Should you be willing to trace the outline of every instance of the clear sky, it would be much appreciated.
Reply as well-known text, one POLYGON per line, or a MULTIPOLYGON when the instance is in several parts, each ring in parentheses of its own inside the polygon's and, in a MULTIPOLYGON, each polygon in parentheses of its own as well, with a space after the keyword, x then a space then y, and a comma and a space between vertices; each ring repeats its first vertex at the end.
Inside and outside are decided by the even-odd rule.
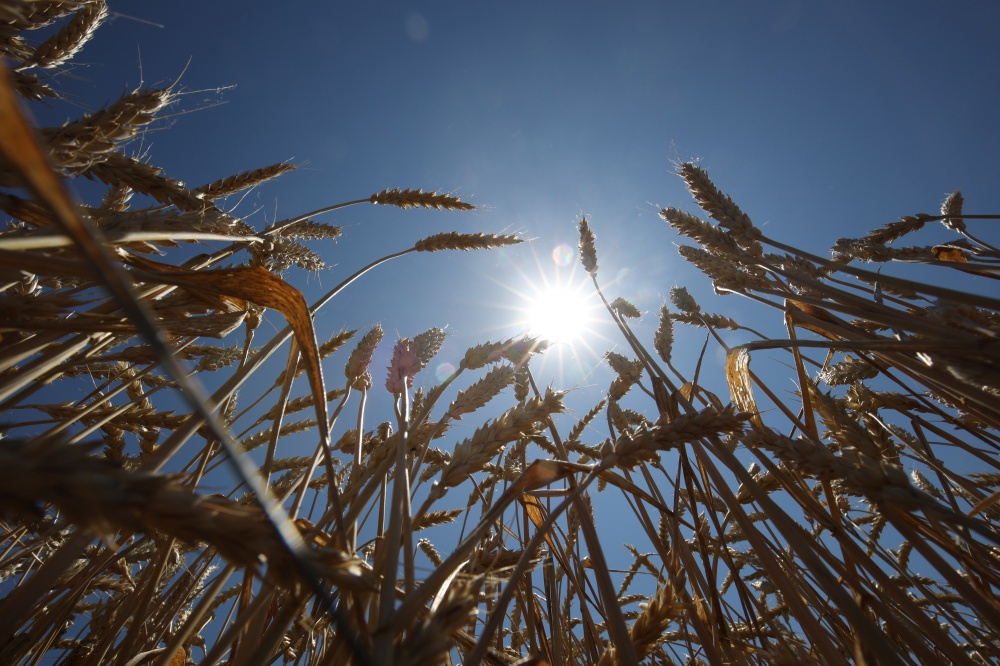
MULTIPOLYGON (((675 255, 676 234, 655 214, 662 205, 698 212, 673 169, 678 160, 697 160, 769 236, 824 254, 838 237, 856 236, 907 213, 934 212, 949 191, 963 190, 967 212, 1000 212, 997 159, 1000 150, 1000 40, 1000 6, 995 2, 736 1, 581 2, 241 2, 173 1, 111 4, 114 17, 76 59, 70 87, 85 110, 113 101, 126 89, 169 82, 183 71, 184 109, 221 105, 176 117, 169 131, 144 137, 151 161, 192 186, 286 159, 303 167, 250 195, 240 211, 259 209, 254 226, 394 186, 453 192, 482 208, 474 213, 441 213, 362 206, 322 220, 345 225, 341 241, 315 247, 334 268, 315 276, 289 274, 311 301, 362 264, 439 230, 517 232, 534 241, 502 252, 407 257, 367 277, 318 319, 320 333, 381 323, 389 333, 411 336, 432 326, 447 326, 452 335, 441 356, 457 363, 466 346, 518 332, 514 308, 533 285, 581 278, 552 261, 554 248, 576 245, 575 219, 586 213, 598 237, 598 255, 609 296, 624 296, 645 312, 650 331, 671 286, 686 284, 709 310, 738 314, 743 305, 736 297, 710 299, 709 282, 675 255)), ((589 365, 566 372, 566 383, 588 382, 589 365)), ((598 353, 620 343, 593 342, 598 353)))

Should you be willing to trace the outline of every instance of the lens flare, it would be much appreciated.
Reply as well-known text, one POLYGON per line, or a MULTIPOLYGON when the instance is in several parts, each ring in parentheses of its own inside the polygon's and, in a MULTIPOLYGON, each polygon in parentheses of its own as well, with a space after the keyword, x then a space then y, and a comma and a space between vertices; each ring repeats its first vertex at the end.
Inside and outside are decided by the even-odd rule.
POLYGON ((574 256, 574 250, 567 244, 560 244, 555 247, 552 252, 552 259, 556 266, 561 267, 568 267, 573 260, 574 256))
POLYGON ((439 382, 443 382, 455 372, 456 368, 451 362, 444 362, 437 365, 435 372, 435 377, 439 382))

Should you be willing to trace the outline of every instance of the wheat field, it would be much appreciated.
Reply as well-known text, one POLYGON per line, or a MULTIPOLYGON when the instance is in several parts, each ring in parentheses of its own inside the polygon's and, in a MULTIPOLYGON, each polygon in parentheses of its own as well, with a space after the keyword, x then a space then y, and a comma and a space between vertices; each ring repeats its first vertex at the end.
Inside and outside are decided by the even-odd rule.
POLYGON ((508 234, 438 232, 406 248, 373 248, 368 262, 312 304, 290 280, 288 269, 321 270, 341 230, 336 215, 349 205, 438 209, 443 221, 475 207, 453 196, 412 189, 387 189, 256 228, 232 206, 239 194, 296 169, 286 161, 190 187, 133 153, 135 142, 180 103, 180 83, 139 90, 57 127, 36 127, 24 110, 34 101, 60 105, 59 76, 108 16, 105 0, 10 0, 0 3, 0 45, 7 60, 0 92, 0 202, 7 224, 0 234, 0 660, 4 664, 637 664, 991 664, 1000 662, 1000 303, 984 285, 997 278, 1000 252, 981 235, 998 216, 967 214, 957 191, 935 213, 905 216, 856 239, 836 239, 828 259, 769 238, 695 163, 677 169, 705 218, 669 206, 659 213, 683 243, 678 252, 709 278, 719 298, 700 305, 683 286, 672 289, 650 340, 632 331, 643 312, 601 286, 600 245, 585 217, 578 222, 580 259, 620 336, 621 348, 605 357, 614 381, 593 390, 588 412, 569 414, 562 390, 538 385, 530 368, 547 343, 527 337, 481 342, 443 382, 424 376, 446 336, 441 327, 389 342, 380 327, 352 330, 350 284, 412 252, 487 251, 523 241, 508 234), (718 346, 726 361, 673 359, 676 335, 718 346), (344 328, 320 340, 312 317, 335 302, 344 313, 344 328), (752 327, 716 310, 741 296, 756 308, 752 327), (943 225, 954 239, 937 245, 903 245, 930 225, 943 225), (74 202, 66 185, 86 181, 101 185, 103 197, 74 202), (609 517, 593 507, 612 493, 631 513, 609 517), (609 520, 637 535, 635 545, 608 542, 609 520), (379 345, 393 348, 387 373, 371 365, 379 345), (370 393, 391 394, 392 414, 374 411, 370 393), (267 310, 286 322, 277 332, 260 325, 267 310), (795 383, 795 393, 766 380, 777 372, 795 383), (290 456, 291 440, 309 442, 310 455, 290 456), (725 331, 740 331, 752 341, 729 347, 725 331), (729 396, 705 389, 713 377, 728 386, 729 396), (480 425, 465 438, 455 433, 458 421, 480 425), (780 337, 756 331, 772 321, 780 337))

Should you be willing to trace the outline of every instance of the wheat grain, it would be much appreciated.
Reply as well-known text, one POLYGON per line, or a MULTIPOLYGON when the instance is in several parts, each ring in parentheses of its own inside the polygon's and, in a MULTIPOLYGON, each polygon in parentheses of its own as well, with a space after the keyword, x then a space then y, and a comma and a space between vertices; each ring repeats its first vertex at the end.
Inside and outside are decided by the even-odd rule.
POLYGON ((322 223, 318 223, 311 220, 302 220, 290 225, 278 229, 277 234, 284 237, 307 240, 333 240, 340 237, 342 231, 341 227, 322 223))
POLYGON ((660 451, 675 449, 683 444, 707 437, 716 436, 721 433, 742 433, 743 423, 749 418, 749 414, 738 414, 728 410, 721 412, 711 407, 694 414, 678 416, 668 423, 658 423, 650 428, 643 427, 632 433, 624 432, 615 440, 611 454, 602 461, 605 465, 631 469, 643 462, 658 460, 660 451))
POLYGON ((411 348, 411 341, 406 338, 401 338, 394 347, 385 385, 387 392, 398 395, 406 392, 412 385, 414 376, 419 369, 419 363, 416 355, 411 348))
POLYGON ((530 399, 524 403, 507 411, 493 422, 482 427, 471 437, 458 444, 453 450, 451 459, 442 472, 440 480, 435 484, 435 488, 449 488, 458 485, 471 475, 483 469, 485 465, 499 453, 504 445, 528 434, 534 433, 540 424, 552 414, 563 411, 562 394, 548 390, 544 396, 530 399))
POLYGON ((934 261, 936 257, 931 247, 912 247, 896 248, 874 243, 864 239, 839 239, 831 251, 837 261, 856 259, 867 262, 908 261, 934 261))
POLYGON ((653 344, 655 350, 659 356, 665 363, 670 364, 672 354, 674 338, 671 314, 664 304, 661 309, 658 326, 654 335, 653 344))
POLYGON ((580 239, 578 247, 582 264, 585 270, 592 276, 596 275, 598 268, 595 242, 596 238, 590 227, 586 217, 582 217, 578 224, 580 239))
POLYGON ((767 288, 767 283, 763 278, 762 272, 757 269, 746 270, 709 252, 689 246, 679 246, 678 251, 684 258, 695 265, 700 270, 713 279, 717 293, 724 293, 730 291, 740 293, 752 289, 767 288))
POLYGON ((42 130, 42 134, 49 147, 53 160, 60 166, 71 169, 85 167, 94 162, 97 156, 115 150, 117 145, 135 137, 141 128, 153 121, 157 113, 175 101, 177 96, 171 88, 139 90, 125 96, 106 108, 55 129, 42 130))
POLYGON ((435 567, 440 566, 443 560, 432 544, 428 539, 421 539, 417 542, 420 549, 428 558, 435 567))
POLYGON ((433 235, 418 241, 414 246, 415 251, 432 252, 448 250, 455 250, 468 251, 497 248, 521 243, 523 240, 515 236, 510 235, 478 233, 472 234, 464 234, 456 232, 447 232, 433 235))
MULTIPOLYGON (((246 452, 251 451, 269 441, 273 433, 273 428, 272 428, 243 439, 238 443, 241 452, 246 452)), ((308 430, 317 426, 317 421, 313 419, 307 419, 295 422, 283 424, 278 431, 280 436, 287 436, 291 434, 308 430)))
POLYGON ((373 195, 367 200, 371 203, 397 206, 401 208, 431 208, 439 210, 472 210, 476 207, 450 195, 439 194, 435 192, 424 193, 421 189, 414 190, 410 189, 401 190, 397 188, 391 190, 387 189, 373 195))
MULTIPOLYGON (((273 165, 239 173, 193 189, 192 194, 208 201, 217 200, 256 186, 295 169, 296 165, 286 162, 282 162, 273 165)), ((282 230, 282 235, 292 236, 287 228, 282 230)), ((300 227, 309 221, 302 221, 293 226, 300 227)))
POLYGON ((872 231, 863 239, 871 243, 880 245, 892 242, 905 235, 912 233, 921 229, 931 217, 927 215, 918 215, 916 216, 904 216, 898 221, 887 224, 881 228, 872 231))
POLYGON ((738 255, 743 252, 732 236, 719 228, 704 221, 697 217, 674 208, 665 208, 660 211, 660 216, 681 234, 694 240, 707 250, 722 255, 738 255))
POLYGON ((13 22, 13 26, 20 30, 33 30, 42 28, 51 24, 55 21, 76 11, 90 0, 37 0, 23 3, 24 10, 20 20, 13 22))
POLYGON ((412 349, 416 357, 417 367, 415 372, 419 372, 430 362, 440 349, 445 339, 446 335, 444 329, 435 327, 415 336, 412 342, 412 349))
POLYGON ((82 6, 68 23, 54 35, 45 41, 36 49, 32 59, 34 63, 43 68, 53 68, 64 64, 80 51, 96 30, 108 16, 108 8, 105 0, 92 0, 82 6))
POLYGON ((632 319, 636 319, 641 318, 642 314, 634 305, 623 298, 619 297, 610 303, 610 308, 617 313, 620 317, 632 319))
POLYGON ((700 312, 701 308, 685 287, 673 287, 670 291, 670 299, 674 306, 685 313, 693 315, 700 312))
POLYGON ((310 272, 319 272, 328 266, 318 253, 294 241, 284 239, 280 239, 268 243, 253 246, 252 255, 252 264, 264 266, 272 272, 281 273, 294 265, 310 272), (261 247, 260 251, 255 249, 261 247))
POLYGON ((181 182, 164 176, 161 169, 118 153, 109 153, 99 157, 99 161, 85 167, 84 175, 96 178, 109 185, 121 183, 127 185, 137 192, 151 197, 162 204, 173 204, 182 210, 199 211, 205 207, 206 203, 188 191, 181 182))
POLYGON ((726 316, 717 314, 701 313, 692 315, 685 313, 669 314, 670 319, 675 322, 697 327, 706 327, 718 329, 737 330, 743 328, 738 322, 731 318, 726 316))
MULTIPOLYGON (((40 77, 34 73, 22 71, 11 71, 12 83, 15 91, 20 97, 35 101, 58 98, 58 93, 52 88, 40 77)), ((0 51, 4 51, 1 46, 0 51)))
POLYGON ((749 218, 729 197, 718 190, 705 171, 692 163, 685 163, 680 168, 680 174, 684 179, 689 190, 701 207, 724 228, 728 229, 737 243, 753 256, 758 257, 763 253, 759 240, 763 236, 752 223, 749 218))
POLYGON ((604 356, 612 370, 616 373, 618 377, 629 383, 635 383, 640 380, 643 370, 643 365, 641 361, 637 360, 631 360, 622 355, 615 352, 609 352, 604 356))
POLYGON ((461 368, 466 369, 473 370, 481 368, 488 364, 501 360, 503 350, 513 342, 513 339, 494 343, 488 342, 477 345, 467 350, 461 362, 461 368))
MULTIPOLYGON (((629 631, 629 637, 635 648, 636 655, 640 658, 644 658, 650 654, 654 646, 663 639, 667 628, 682 613, 683 605, 673 599, 673 588, 662 586, 649 598, 649 602, 643 605, 641 613, 636 619, 629 631)), ((598 664, 602 666, 624 663, 615 648, 611 647, 604 654, 598 664)))
POLYGON ((484 377, 465 390, 460 392, 452 402, 445 416, 452 419, 460 419, 464 415, 472 412, 484 406, 500 392, 514 381, 515 370, 508 366, 501 366, 493 369, 484 377))
POLYGON ((956 190, 949 195, 943 203, 941 208, 942 224, 949 230, 959 233, 965 233, 967 226, 962 216, 964 199, 960 191, 956 190))
POLYGON ((866 360, 848 355, 839 363, 828 366, 819 373, 818 379, 830 386, 837 386, 851 384, 857 381, 876 377, 879 373, 878 367, 866 360))
POLYGON ((376 348, 383 338, 383 332, 381 326, 376 324, 359 342, 351 354, 345 369, 345 374, 349 385, 362 391, 366 384, 370 386, 370 379, 365 383, 363 379, 370 365, 376 348))

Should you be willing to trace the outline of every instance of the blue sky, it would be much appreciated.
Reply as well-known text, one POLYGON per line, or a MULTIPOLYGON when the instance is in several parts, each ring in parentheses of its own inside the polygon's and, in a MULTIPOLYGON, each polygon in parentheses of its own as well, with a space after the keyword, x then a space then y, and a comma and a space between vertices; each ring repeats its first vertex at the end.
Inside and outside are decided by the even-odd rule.
MULTIPOLYGON (((323 219, 345 225, 338 243, 315 246, 334 267, 318 276, 289 275, 311 301, 366 262, 440 230, 518 232, 534 242, 493 254, 410 256, 364 278, 318 319, 319 334, 381 322, 388 332, 408 336, 438 325, 453 333, 441 355, 457 362, 467 346, 519 331, 511 309, 532 285, 570 278, 571 268, 557 269, 550 257, 555 246, 576 244, 575 219, 586 213, 597 235, 602 284, 647 312, 648 331, 671 286, 686 284, 707 309, 739 316, 745 305, 735 297, 712 298, 708 281, 680 260, 672 245, 680 239, 655 213, 666 204, 697 212, 672 165, 696 159, 770 236, 822 254, 841 236, 854 236, 908 213, 934 212, 949 191, 962 189, 968 213, 1000 211, 997 176, 1000 45, 995 38, 1000 9, 994 2, 713 2, 472 2, 242 3, 236 13, 230 4, 178 1, 112 5, 118 12, 77 58, 72 80, 63 81, 83 109, 94 109, 140 84, 164 84, 183 72, 184 109, 209 108, 175 117, 169 131, 144 137, 152 161, 191 186, 286 159, 302 168, 250 195, 240 211, 259 209, 254 226, 392 187, 419 187, 456 193, 482 209, 464 214, 362 207, 323 219)), ((557 380, 586 384, 592 362, 585 363, 557 380)), ((598 353, 619 343, 597 341, 598 353)))

